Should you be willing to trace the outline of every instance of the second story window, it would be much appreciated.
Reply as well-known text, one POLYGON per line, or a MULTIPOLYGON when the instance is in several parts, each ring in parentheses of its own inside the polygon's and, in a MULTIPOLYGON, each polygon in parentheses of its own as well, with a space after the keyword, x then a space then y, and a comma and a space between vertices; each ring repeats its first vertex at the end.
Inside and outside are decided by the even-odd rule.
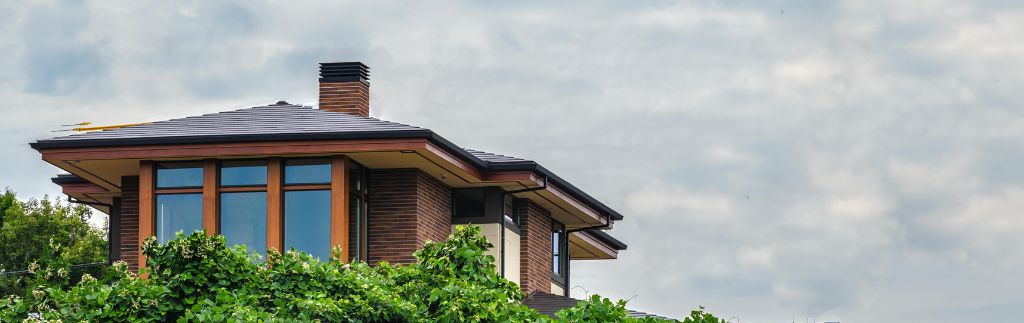
POLYGON ((219 218, 220 233, 226 238, 229 245, 245 245, 250 252, 254 251, 260 254, 265 254, 267 245, 267 165, 265 160, 255 160, 251 161, 225 161, 221 162, 219 181, 219 203, 220 207, 219 218))
POLYGON ((155 226, 157 239, 162 244, 174 238, 177 232, 190 233, 203 230, 203 199, 202 195, 203 175, 202 163, 197 162, 176 162, 172 163, 160 163, 156 165, 155 226))
POLYGON ((565 227, 560 223, 553 220, 552 231, 552 277, 557 283, 564 284, 566 281, 568 262, 568 256, 567 239, 565 227))
POLYGON ((291 159, 284 162, 284 235, 283 239, 285 251, 293 248, 303 251, 324 260, 330 258, 331 234, 331 161, 327 159, 291 159))

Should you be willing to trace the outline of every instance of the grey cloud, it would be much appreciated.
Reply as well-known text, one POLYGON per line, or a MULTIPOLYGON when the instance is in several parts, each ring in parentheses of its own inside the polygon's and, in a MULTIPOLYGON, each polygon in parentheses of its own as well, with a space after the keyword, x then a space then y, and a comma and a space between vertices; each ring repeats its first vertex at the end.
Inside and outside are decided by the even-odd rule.
POLYGON ((0 167, 1 184, 35 196, 56 191, 45 179, 54 172, 23 144, 47 135, 55 126, 72 120, 117 123, 176 117, 277 101, 314 102, 317 61, 362 60, 372 66, 374 116, 429 127, 468 147, 536 159, 628 216, 613 232, 631 245, 617 261, 573 263, 574 296, 590 292, 631 300, 631 307, 679 317, 699 304, 744 322, 773 322, 814 316, 820 320, 930 322, 969 318, 1016 319, 1024 284, 1013 279, 1021 266, 1018 212, 1024 189, 1019 139, 1024 133, 1021 105, 1023 9, 1013 2, 775 2, 528 3, 438 2, 429 4, 382 1, 371 6, 349 3, 198 2, 181 4, 93 3, 24 7, 0 6, 22 18, 0 24, 11 36, 0 41, 19 54, 19 61, 0 61, 0 68, 21 73, 0 75, 4 112, 24 121, 0 131, 3 149, 14 152, 0 167), (62 21, 33 28, 51 16, 62 21))

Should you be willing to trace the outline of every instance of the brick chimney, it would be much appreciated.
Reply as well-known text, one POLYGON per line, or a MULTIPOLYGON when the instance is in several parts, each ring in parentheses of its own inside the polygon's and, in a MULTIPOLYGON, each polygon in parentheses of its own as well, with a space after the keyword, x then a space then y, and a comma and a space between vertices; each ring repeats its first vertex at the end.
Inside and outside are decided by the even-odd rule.
POLYGON ((369 94, 368 67, 360 62, 336 62, 334 63, 320 63, 319 96, 319 109, 329 111, 338 112, 367 117, 369 116, 369 94))

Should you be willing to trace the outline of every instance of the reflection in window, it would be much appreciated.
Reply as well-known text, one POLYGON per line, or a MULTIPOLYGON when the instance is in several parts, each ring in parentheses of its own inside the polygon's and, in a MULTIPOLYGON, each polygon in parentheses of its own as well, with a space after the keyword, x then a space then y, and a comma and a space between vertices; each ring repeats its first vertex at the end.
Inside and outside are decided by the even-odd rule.
POLYGON ((159 243, 165 243, 170 240, 174 239, 176 232, 180 231, 186 234, 202 230, 202 194, 158 194, 156 197, 156 235, 159 243))
POLYGON ((260 161, 226 161, 221 163, 220 178, 220 185, 225 186, 262 186, 267 184, 267 170, 266 161, 260 161))
POLYGON ((284 180, 284 184, 329 184, 331 181, 331 165, 329 160, 319 159, 290 159, 285 161, 284 180))
POLYGON ((301 190, 284 192, 284 247, 286 251, 292 248, 308 253, 325 261, 330 257, 331 197, 331 190, 301 190))
POLYGON ((226 238, 228 245, 245 245, 249 252, 256 252, 264 256, 266 250, 267 226, 267 192, 231 192, 220 194, 220 220, 221 234, 226 238))
POLYGON ((156 188, 203 187, 203 169, 201 163, 197 162, 185 162, 183 163, 158 163, 156 166, 156 188))

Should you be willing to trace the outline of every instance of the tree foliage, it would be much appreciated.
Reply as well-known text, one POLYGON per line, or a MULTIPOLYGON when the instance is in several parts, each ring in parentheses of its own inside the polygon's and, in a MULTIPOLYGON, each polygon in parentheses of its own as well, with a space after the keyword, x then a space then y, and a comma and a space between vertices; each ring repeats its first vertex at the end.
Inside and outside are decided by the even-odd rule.
POLYGON ((148 258, 147 280, 126 271, 124 263, 114 266, 106 276, 99 279, 87 276, 76 284, 60 278, 61 262, 43 262, 47 267, 34 272, 36 286, 24 297, 10 296, 0 301, 0 321, 19 321, 28 318, 53 321, 167 322, 171 321, 236 322, 588 322, 657 322, 653 319, 638 320, 627 317, 623 302, 614 303, 598 297, 558 313, 559 318, 554 320, 525 307, 520 302, 524 296, 517 285, 497 275, 493 257, 485 254, 490 245, 475 226, 459 227, 446 242, 429 243, 415 254, 417 260, 414 264, 399 266, 383 263, 373 266, 360 262, 345 264, 333 258, 323 262, 303 252, 290 251, 283 253, 269 251, 265 262, 249 255, 243 247, 227 247, 223 237, 201 234, 181 235, 164 245, 157 244, 153 238, 144 243, 143 252, 148 258))
MULTIPOLYGON (((91 210, 85 206, 61 202, 60 200, 46 198, 39 200, 18 201, 14 192, 8 189, 0 197, 0 246, 4 247, 0 255, 0 271, 20 271, 28 269, 35 262, 44 257, 48 245, 63 246, 60 254, 61 260, 73 265, 103 262, 107 260, 107 244, 105 230, 91 226, 88 222, 92 216, 91 210)), ((2 275, 0 279, 0 295, 23 294, 28 281, 21 275, 2 275)), ((67 277, 74 282, 83 273, 94 269, 77 269, 67 277)))

